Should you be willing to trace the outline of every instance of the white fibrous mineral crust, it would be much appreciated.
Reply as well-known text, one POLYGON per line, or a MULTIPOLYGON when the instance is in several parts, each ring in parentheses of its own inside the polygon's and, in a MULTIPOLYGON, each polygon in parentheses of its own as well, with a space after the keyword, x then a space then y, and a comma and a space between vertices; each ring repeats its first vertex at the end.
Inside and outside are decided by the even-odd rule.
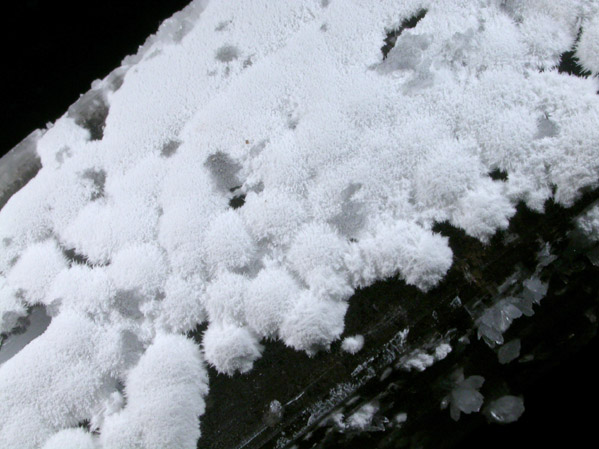
POLYGON ((595 241, 599 240, 599 204, 595 204, 588 210, 577 219, 577 223, 578 227, 583 233, 587 237, 591 240, 595 241))
MULTIPOLYGON (((593 0, 536 0, 532 2, 472 0, 291 1, 245 0, 224 2, 197 0, 162 26, 158 33, 118 69, 123 83, 98 81, 93 88, 109 108, 100 138, 78 122, 77 107, 61 118, 37 141, 43 168, 0 211, 0 332, 9 333, 32 306, 44 305, 53 316, 49 329, 0 367, 0 447, 10 449, 54 448, 77 442, 78 447, 195 449, 207 386, 204 360, 223 373, 247 372, 263 353, 262 338, 279 339, 292 348, 314 354, 342 336, 348 301, 356 288, 393 276, 426 292, 437 285, 451 267, 453 255, 447 238, 432 231, 434 223, 446 221, 485 243, 499 229, 506 229, 519 201, 540 212, 550 197, 562 206, 572 205, 583 189, 599 185, 599 100, 596 80, 557 72, 561 53, 574 49, 583 68, 598 73, 598 6, 593 0), (404 30, 385 59, 380 51, 387 32, 424 10, 424 16, 414 28, 404 30), (208 320, 201 346, 182 335, 208 320), (98 427, 100 437, 74 428, 86 419, 98 427), (494 170, 507 174, 501 179, 490 179, 494 170), (121 405, 122 384, 128 403, 121 405)), ((453 415, 479 408, 477 390, 461 389, 451 399, 453 415)), ((490 315, 481 321, 486 338, 496 340, 512 318, 513 306, 501 322, 490 315)), ((417 354, 410 366, 421 370, 446 354, 443 347, 434 354, 417 354)), ((595 216, 580 225, 596 232, 595 216)), ((531 283, 530 301, 543 293, 531 283)), ((352 353, 360 345, 345 343, 352 353)))
POLYGON ((342 349, 347 352, 351 354, 355 354, 361 350, 364 344, 364 337, 361 335, 356 335, 354 336, 346 337, 342 342, 342 349))

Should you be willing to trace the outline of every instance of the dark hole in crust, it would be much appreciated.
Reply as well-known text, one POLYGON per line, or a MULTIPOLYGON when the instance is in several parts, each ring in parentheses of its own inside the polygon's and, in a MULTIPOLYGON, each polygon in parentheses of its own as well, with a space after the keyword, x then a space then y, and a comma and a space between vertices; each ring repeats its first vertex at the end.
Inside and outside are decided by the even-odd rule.
POLYGON ((242 194, 243 195, 238 195, 230 199, 229 204, 229 206, 235 209, 242 207, 245 203, 245 199, 246 195, 242 194))
POLYGON ((507 181, 508 177, 508 173, 499 169, 495 169, 488 173, 488 174, 491 179, 496 180, 507 181))
POLYGON ((585 70, 579 65, 578 60, 575 55, 575 49, 580 39, 582 32, 582 27, 578 31, 576 39, 574 45, 572 49, 561 54, 560 62, 558 68, 559 73, 566 73, 574 76, 586 78, 590 76, 591 72, 585 70))
POLYGON ((392 30, 388 31, 385 39, 384 40, 385 43, 381 49, 383 56, 383 60, 386 59, 389 52, 394 47, 398 37, 400 36, 405 29, 410 29, 415 27, 421 19, 425 17, 427 10, 423 9, 417 13, 413 16, 408 19, 403 20, 399 27, 392 30))

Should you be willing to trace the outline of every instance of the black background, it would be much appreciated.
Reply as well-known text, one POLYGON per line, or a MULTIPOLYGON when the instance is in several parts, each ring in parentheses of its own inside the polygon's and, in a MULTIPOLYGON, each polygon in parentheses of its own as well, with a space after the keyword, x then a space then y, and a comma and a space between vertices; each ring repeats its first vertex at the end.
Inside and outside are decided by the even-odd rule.
MULTIPOLYGON (((1 10, 0 69, 0 154, 5 153, 31 132, 60 117, 78 97, 89 89, 92 81, 103 77, 119 65, 126 55, 135 53, 146 37, 156 31, 161 21, 187 5, 187 0, 115 0, 69 2, 61 0, 19 0, 15 2, 2 2, 1 10)), ((518 423, 507 426, 484 426, 468 437, 460 446, 464 448, 515 447, 587 447, 597 440, 595 428, 598 424, 598 370, 595 364, 599 354, 596 337, 593 343, 583 352, 576 354, 524 395, 526 412, 518 423)))
POLYGON ((0 154, 4 154, 35 129, 59 118, 76 99, 90 88, 93 80, 102 78, 119 65, 125 55, 134 54, 147 37, 155 32, 162 21, 187 5, 188 0, 82 0, 77 2, 61 0, 16 0, 0 2, 0 105, 0 154))

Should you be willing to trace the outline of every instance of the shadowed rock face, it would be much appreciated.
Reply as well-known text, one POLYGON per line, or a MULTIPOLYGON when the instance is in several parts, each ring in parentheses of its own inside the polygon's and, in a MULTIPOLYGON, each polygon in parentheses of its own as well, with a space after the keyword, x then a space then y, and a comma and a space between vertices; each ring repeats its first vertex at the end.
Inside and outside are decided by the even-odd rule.
POLYGON ((0 209, 4 206, 11 196, 23 187, 28 181, 34 177, 41 168, 41 162, 36 151, 36 143, 43 133, 39 130, 36 130, 0 159, 0 209))

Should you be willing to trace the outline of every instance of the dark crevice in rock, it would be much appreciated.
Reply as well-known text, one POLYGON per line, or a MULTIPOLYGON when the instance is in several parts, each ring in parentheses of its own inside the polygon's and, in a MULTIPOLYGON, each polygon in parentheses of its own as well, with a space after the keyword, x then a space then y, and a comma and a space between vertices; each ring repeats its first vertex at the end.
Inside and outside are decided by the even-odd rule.
POLYGON ((572 49, 563 53, 560 58, 560 62, 558 68, 559 73, 566 73, 574 76, 586 78, 590 76, 591 72, 585 70, 578 64, 578 60, 575 54, 576 45, 577 45, 580 39, 582 32, 582 27, 578 31, 576 39, 572 49))
POLYGON ((68 260, 70 265, 85 265, 92 266, 92 264, 86 256, 82 254, 76 252, 74 248, 69 249, 61 248, 64 257, 68 260))
POLYGON ((560 59, 560 63, 557 70, 561 73, 566 73, 574 76, 586 78, 590 76, 591 72, 584 70, 578 63, 574 50, 570 50, 562 54, 560 59))
POLYGON ((383 60, 387 58, 387 56, 393 47, 394 47, 397 40, 404 30, 414 28, 422 18, 424 18, 427 12, 427 9, 422 9, 417 13, 413 16, 409 18, 402 21, 400 26, 387 32, 386 38, 384 39, 384 43, 385 43, 381 49, 383 56, 383 60))

